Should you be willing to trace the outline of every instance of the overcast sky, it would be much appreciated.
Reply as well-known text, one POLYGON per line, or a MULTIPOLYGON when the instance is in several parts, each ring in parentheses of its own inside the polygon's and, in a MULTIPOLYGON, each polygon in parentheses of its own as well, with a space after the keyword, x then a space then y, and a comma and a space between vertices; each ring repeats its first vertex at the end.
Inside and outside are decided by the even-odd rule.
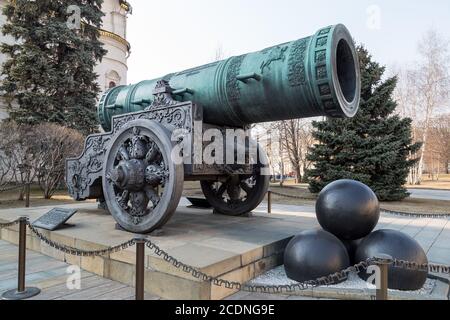
POLYGON ((151 79, 162 76, 168 73, 182 70, 213 61, 217 47, 222 47, 227 57, 253 51, 313 34, 320 28, 331 24, 342 23, 346 25, 358 43, 364 43, 377 61, 389 66, 394 64, 411 63, 416 59, 417 43, 427 29, 434 28, 447 37, 450 37, 450 0, 425 1, 421 0, 338 0, 165 0, 161 1, 147 0, 129 0, 135 10, 128 20, 128 39, 132 47, 132 51, 129 61, 128 82, 133 83, 145 79, 151 79))

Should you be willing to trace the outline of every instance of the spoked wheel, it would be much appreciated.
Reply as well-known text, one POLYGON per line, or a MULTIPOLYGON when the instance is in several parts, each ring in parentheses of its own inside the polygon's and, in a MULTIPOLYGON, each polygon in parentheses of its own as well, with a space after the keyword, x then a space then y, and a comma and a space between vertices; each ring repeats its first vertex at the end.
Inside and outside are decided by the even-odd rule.
POLYGON ((183 165, 174 163, 171 158, 172 144, 167 130, 155 121, 141 119, 130 122, 117 134, 107 155, 103 175, 103 190, 105 198, 111 213, 120 226, 128 231, 138 233, 147 233, 159 228, 167 222, 175 211, 177 207, 182 193, 184 176, 183 165))
POLYGON ((250 212, 256 208, 263 200, 268 190, 270 177, 269 175, 263 175, 263 171, 261 167, 252 175, 231 175, 220 181, 213 181, 205 180, 201 181, 201 187, 205 196, 215 211, 217 213, 230 216, 239 216, 250 212))

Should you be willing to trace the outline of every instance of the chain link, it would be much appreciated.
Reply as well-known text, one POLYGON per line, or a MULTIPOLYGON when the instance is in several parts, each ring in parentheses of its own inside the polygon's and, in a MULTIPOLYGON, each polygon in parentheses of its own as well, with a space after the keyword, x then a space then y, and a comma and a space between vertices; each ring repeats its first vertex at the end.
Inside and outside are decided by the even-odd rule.
MULTIPOLYGON (((448 218, 450 217, 450 213, 425 213, 405 212, 397 211, 381 208, 381 211, 387 214, 407 217, 420 218, 438 218, 436 219, 444 218, 448 218)), ((291 195, 280 193, 271 190, 268 192, 270 192, 274 195, 280 196, 281 197, 294 199, 305 200, 309 200, 314 201, 318 199, 316 198, 306 197, 291 195)))
POLYGON ((418 218, 446 218, 450 217, 450 213, 422 213, 406 212, 396 211, 385 209, 382 208, 381 211, 387 214, 400 216, 418 218))
POLYGON ((305 200, 316 201, 317 199, 318 198, 310 197, 306 197, 291 195, 279 193, 271 190, 269 192, 275 195, 286 198, 290 198, 294 199, 305 200))
POLYGON ((88 251, 90 250, 84 250, 61 244, 47 238, 40 232, 27 220, 27 224, 31 231, 42 241, 51 247, 61 252, 75 256, 88 257, 103 256, 109 254, 118 252, 126 249, 135 245, 135 240, 133 239, 113 247, 105 249, 88 251))
POLYGON ((419 264, 412 262, 401 260, 394 259, 392 265, 397 268, 402 268, 408 270, 422 271, 432 273, 446 274, 450 274, 450 266, 448 266, 441 264, 419 264))
POLYGON ((11 222, 5 223, 0 223, 0 229, 8 228, 16 225, 19 224, 22 219, 20 218, 16 220, 11 222))
POLYGON ((191 266, 184 264, 163 250, 148 239, 146 241, 146 246, 158 256, 178 269, 179 269, 186 273, 191 274, 194 278, 213 283, 214 285, 224 287, 228 289, 243 290, 241 291, 264 293, 287 293, 300 290, 304 290, 325 285, 332 285, 343 281, 347 279, 349 274, 353 272, 364 272, 375 259, 370 259, 331 275, 313 280, 290 285, 270 286, 255 286, 249 285, 214 277, 202 272, 191 266))

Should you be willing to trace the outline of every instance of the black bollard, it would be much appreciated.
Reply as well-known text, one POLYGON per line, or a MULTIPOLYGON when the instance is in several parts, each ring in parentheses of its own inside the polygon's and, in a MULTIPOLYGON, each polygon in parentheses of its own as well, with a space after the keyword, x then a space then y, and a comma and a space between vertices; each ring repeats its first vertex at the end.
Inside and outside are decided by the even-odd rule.
POLYGON ((380 285, 376 290, 376 299, 379 300, 388 300, 388 273, 389 267, 392 263, 393 259, 390 255, 380 254, 375 257, 377 266, 379 267, 380 273, 380 285))
POLYGON ((144 292, 145 270, 145 245, 146 241, 142 238, 135 238, 136 246, 136 263, 135 286, 135 300, 144 300, 144 292))
POLYGON ((27 183, 25 188, 26 196, 26 203, 25 207, 28 208, 30 207, 30 194, 31 190, 30 183, 27 183))
POLYGON ((268 213, 271 214, 272 212, 272 193, 273 192, 269 191, 267 193, 267 197, 268 213))
POLYGON ((19 227, 19 248, 18 271, 18 285, 17 289, 10 290, 6 292, 2 295, 2 300, 21 300, 30 298, 39 294, 41 289, 33 287, 26 287, 25 284, 26 258, 26 237, 27 217, 21 217, 19 227))

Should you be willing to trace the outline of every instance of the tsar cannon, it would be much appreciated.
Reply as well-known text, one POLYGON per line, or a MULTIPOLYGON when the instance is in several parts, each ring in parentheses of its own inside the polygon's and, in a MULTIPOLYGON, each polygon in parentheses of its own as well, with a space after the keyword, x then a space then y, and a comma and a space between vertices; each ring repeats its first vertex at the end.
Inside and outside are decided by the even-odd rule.
POLYGON ((118 86, 107 91, 100 100, 98 108, 99 122, 105 132, 87 137, 83 154, 79 158, 66 160, 66 181, 70 195, 76 200, 101 199, 121 227, 131 232, 146 233, 163 226, 177 209, 185 180, 200 181, 203 193, 218 214, 238 216, 250 212, 260 204, 268 190, 269 180, 266 153, 250 139, 225 139, 221 142, 215 138, 208 140, 224 147, 221 152, 210 147, 205 136, 212 132, 227 135, 229 131, 242 131, 257 123, 318 116, 339 117, 353 117, 358 110, 360 97, 360 77, 358 60, 351 35, 342 24, 321 29, 312 36, 268 48, 258 52, 241 55, 169 75, 159 79, 145 81, 129 86, 118 86), (204 157, 209 149, 211 157, 204 157), (238 157, 242 150, 244 157, 238 157))

